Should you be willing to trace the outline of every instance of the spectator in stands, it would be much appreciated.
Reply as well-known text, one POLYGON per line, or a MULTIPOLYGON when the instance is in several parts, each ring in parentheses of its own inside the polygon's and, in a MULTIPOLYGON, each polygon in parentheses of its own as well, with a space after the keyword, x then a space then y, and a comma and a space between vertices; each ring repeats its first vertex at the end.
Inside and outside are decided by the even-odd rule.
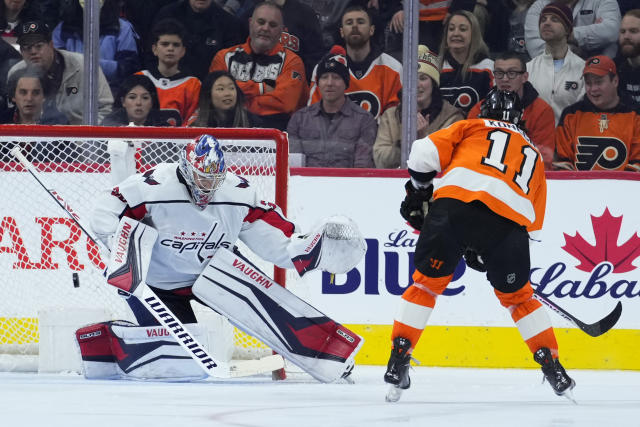
POLYGON ((246 0, 214 0, 217 6, 218 6, 230 14, 238 16, 237 15, 243 4, 249 2, 246 0))
MULTIPOLYGON (((568 43, 583 58, 594 55, 603 54, 611 57, 615 56, 617 48, 617 38, 621 17, 619 8, 616 0, 563 0, 555 2, 565 5, 570 9, 573 23, 573 32, 569 34, 568 43)), ((525 25, 526 46, 531 58, 544 54, 545 42, 538 31, 541 13, 552 0, 538 0, 528 9, 525 25)))
POLYGON ((524 55, 528 61, 529 55, 526 49, 524 27, 526 15, 529 8, 535 0, 496 0, 488 3, 489 15, 489 24, 486 29, 484 35, 485 42, 488 45, 490 53, 510 51, 519 53, 524 55))
POLYGON ((21 60, 21 54, 7 42, 2 38, 0 38, 0 115, 6 114, 8 107, 8 100, 10 100, 10 96, 8 96, 7 81, 8 73, 11 67, 21 60))
POLYGON ((619 81, 615 64, 609 57, 602 55, 587 59, 583 74, 586 88, 586 96, 580 101, 566 108, 563 113, 556 131, 556 144, 557 160, 553 165, 560 169, 585 171, 594 170, 626 170, 640 172, 640 113, 637 106, 619 96, 618 89, 619 81))
MULTIPOLYGON (((513 51, 500 54, 495 60, 493 72, 497 88, 503 91, 512 91, 517 93, 522 103, 524 111, 522 118, 525 124, 528 136, 541 153, 546 170, 551 170, 555 147, 554 142, 555 119, 553 109, 538 94, 535 88, 528 80, 528 74, 522 54, 513 51)), ((470 111, 467 118, 478 118, 483 100, 475 105, 470 111)))
POLYGON ((120 106, 104 119, 102 126, 181 126, 181 120, 177 111, 173 110, 161 110, 159 106, 158 96, 155 85, 146 75, 135 74, 127 77, 122 83, 118 99, 120 106))
POLYGON ((488 58, 488 49, 483 39, 477 20, 473 14, 467 11, 459 10, 449 15, 444 22, 445 32, 440 49, 440 62, 441 66, 440 87, 443 97, 456 107, 462 109, 466 114, 480 99, 484 98, 493 86, 493 61, 488 58))
POLYGON ((176 19, 182 23, 187 33, 185 41, 186 52, 181 64, 181 70, 194 76, 201 80, 206 76, 208 67, 218 51, 240 43, 245 39, 246 33, 242 24, 237 18, 220 8, 210 0, 181 0, 163 7, 155 16, 155 22, 168 18, 176 19))
POLYGON ((5 41, 12 45, 16 44, 17 37, 16 30, 17 26, 22 22, 40 18, 39 10, 36 4, 34 4, 34 0, 0 0, 0 31, 1 29, 0 35, 5 41))
MULTIPOLYGON (((478 15, 484 15, 484 9, 487 5, 487 0, 455 0, 451 1, 431 0, 419 0, 419 43, 424 45, 440 47, 444 30, 443 22, 449 14, 459 10, 466 10, 473 13, 477 9, 478 15)), ((404 25, 404 12, 401 1, 396 1, 396 12, 392 17, 390 23, 390 31, 397 34, 402 33, 404 25)))
POLYGON ((321 96, 321 100, 294 113, 287 128, 291 145, 289 150, 293 153, 303 153, 306 158, 306 166, 313 167, 355 168, 367 168, 374 167, 372 150, 376 135, 377 125, 373 117, 345 95, 345 91, 350 84, 350 76, 345 52, 342 47, 335 46, 321 61, 316 68, 317 86, 321 96))
POLYGON ((44 94, 44 81, 39 70, 29 67, 13 73, 9 81, 9 92, 11 95, 14 106, 2 119, 2 123, 21 124, 34 125, 38 124, 45 125, 64 125, 69 123, 65 115, 58 111, 53 102, 46 102, 44 94))
POLYGON ((144 74, 153 82, 157 90, 160 108, 166 110, 174 110, 180 115, 183 126, 189 126, 195 121, 201 84, 199 79, 181 71, 179 67, 180 60, 185 56, 185 47, 183 43, 185 35, 184 29, 180 22, 172 19, 164 19, 156 23, 152 32, 153 36, 152 50, 157 59, 157 65, 153 68, 141 71, 136 74, 144 74))
MULTIPOLYGON (((83 54, 54 49, 49 28, 43 21, 29 21, 20 25, 17 39, 23 59, 12 67, 9 71, 9 79, 13 73, 30 65, 38 66, 44 74, 45 86, 44 85, 45 99, 55 99, 56 108, 64 114, 72 125, 83 124, 84 93, 83 89, 84 59, 83 54)), ((103 72, 98 69, 98 113, 97 111, 98 121, 102 120, 110 113, 113 102, 113 97, 103 72)))
POLYGON ((568 38, 572 30, 572 19, 571 10, 565 5, 559 2, 553 2, 544 7, 540 16, 539 31, 542 38, 545 42, 545 51, 527 63, 527 70, 529 74, 529 80, 539 94, 553 109, 556 126, 564 108, 578 101, 584 95, 584 82, 581 77, 585 61, 570 50, 568 44, 568 38))
POLYGON ((631 97, 635 103, 640 105, 640 9, 632 9, 625 14, 621 23, 619 38, 619 53, 615 61, 617 68, 620 81, 620 88, 621 92, 631 97))
MULTIPOLYGON (((437 55, 424 45, 418 45, 418 68, 416 100, 417 106, 417 139, 423 138, 435 131, 448 126, 453 123, 464 118, 462 111, 458 109, 442 98, 439 89, 440 75, 437 55)), ((396 107, 391 107, 380 117, 380 123, 373 149, 374 162, 377 168, 400 168, 401 156, 402 122, 402 102, 396 107)))
POLYGON ((133 26, 140 39, 139 48, 141 52, 142 66, 147 67, 155 63, 151 50, 151 33, 156 15, 162 8, 170 4, 179 2, 177 0, 120 0, 121 6, 120 12, 121 16, 130 22, 133 26))
POLYGON ((250 35, 245 43, 218 52, 211 64, 210 71, 227 71, 231 73, 244 93, 249 111, 259 116, 265 126, 285 130, 291 114, 305 104, 308 94, 308 87, 303 63, 299 56, 279 43, 283 25, 282 13, 279 7, 273 3, 263 2, 256 6, 250 19, 250 35))
POLYGON ((245 106, 245 98, 242 91, 231 74, 225 71, 215 71, 207 75, 204 81, 201 89, 199 98, 197 119, 193 126, 204 127, 220 127, 233 128, 240 127, 244 128, 259 127, 261 123, 259 118, 255 115, 247 110, 245 106))
MULTIPOLYGON (((121 82, 125 77, 140 69, 139 53, 137 47, 138 37, 130 23, 119 17, 117 4, 119 0, 100 0, 100 27, 99 44, 100 66, 109 84, 112 93, 117 93, 121 82)), ((64 18, 54 29, 52 35, 53 43, 55 48, 73 52, 83 53, 84 49, 83 42, 83 12, 85 0, 74 0, 68 5, 68 9, 64 14, 64 18)))
POLYGON ((305 71, 308 79, 311 77, 313 68, 318 62, 326 51, 323 43, 319 19, 317 13, 308 5, 299 0, 271 0, 271 2, 277 4, 282 9, 284 27, 280 39, 281 44, 285 47, 295 52, 302 60, 305 65, 305 71))
MULTIPOLYGON (((350 78, 347 93, 350 99, 372 114, 376 119, 389 108, 398 104, 398 93, 402 86, 401 82, 402 66, 397 60, 385 53, 377 46, 372 45, 370 40, 375 30, 369 12, 360 6, 352 6, 345 9, 341 22, 340 33, 345 42, 350 78)), ((317 102, 321 97, 317 84, 318 79, 313 75, 309 105, 317 102)))

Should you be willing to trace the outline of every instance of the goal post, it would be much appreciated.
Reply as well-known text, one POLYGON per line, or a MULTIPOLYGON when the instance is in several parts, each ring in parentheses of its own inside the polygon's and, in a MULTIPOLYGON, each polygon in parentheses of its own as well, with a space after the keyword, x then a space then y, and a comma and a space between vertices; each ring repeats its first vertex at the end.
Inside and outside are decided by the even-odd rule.
MULTIPOLYGON (((82 231, 30 176, 9 152, 16 145, 81 217, 90 218, 96 194, 112 186, 111 161, 108 149, 110 141, 121 141, 131 147, 137 172, 145 172, 160 163, 177 162, 181 146, 203 133, 211 134, 220 141, 230 171, 247 178, 264 200, 277 203, 286 214, 288 175, 288 143, 286 134, 274 129, 256 129, 54 126, 34 126, 4 125, 0 128, 0 173, 3 184, 0 188, 0 270, 4 278, 0 283, 0 370, 35 370, 44 343, 40 335, 47 327, 47 318, 69 323, 69 330, 75 328, 73 314, 78 313, 76 322, 86 323, 115 319, 133 320, 126 304, 106 282, 101 273, 104 263, 97 248, 82 231)), ((256 358, 271 352, 266 346, 236 330, 233 334, 232 358, 256 358)), ((206 319, 220 330, 219 320, 211 320, 210 310, 196 310, 199 319, 206 319)), ((274 279, 284 286, 286 272, 275 268, 274 279)), ((213 332, 219 336, 230 332, 213 332)))

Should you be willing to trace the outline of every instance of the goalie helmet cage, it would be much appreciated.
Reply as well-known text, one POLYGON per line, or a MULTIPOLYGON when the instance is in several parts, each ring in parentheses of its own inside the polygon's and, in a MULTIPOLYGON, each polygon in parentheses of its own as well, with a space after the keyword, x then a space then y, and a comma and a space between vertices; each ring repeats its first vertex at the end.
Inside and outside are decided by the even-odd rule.
MULTIPOLYGON (((107 149, 110 141, 123 141, 129 145, 135 158, 137 172, 143 173, 162 162, 177 162, 181 146, 204 133, 212 134, 220 141, 230 171, 247 178, 265 201, 275 202, 286 215, 288 175, 288 143, 286 134, 274 129, 174 128, 63 126, 26 126, 4 125, 0 127, 0 170, 2 185, 0 189, 0 268, 2 272, 0 307, 0 370, 37 370, 39 343, 39 313, 54 311, 64 313, 94 311, 106 313, 109 319, 134 320, 125 302, 106 282, 101 272, 105 265, 97 249, 70 218, 11 155, 10 151, 17 143, 24 154, 80 217, 89 219, 96 193, 112 186, 110 155, 107 149)), ((265 345, 234 329, 232 357, 236 359, 251 359, 272 353, 265 345)), ((285 286, 285 270, 275 268, 274 279, 285 286)), ((196 314, 203 314, 202 318, 210 320, 211 314, 196 308, 196 314)), ((267 264, 253 256, 253 260, 262 268, 269 268, 267 264)), ((242 252, 250 251, 240 243, 242 252)))

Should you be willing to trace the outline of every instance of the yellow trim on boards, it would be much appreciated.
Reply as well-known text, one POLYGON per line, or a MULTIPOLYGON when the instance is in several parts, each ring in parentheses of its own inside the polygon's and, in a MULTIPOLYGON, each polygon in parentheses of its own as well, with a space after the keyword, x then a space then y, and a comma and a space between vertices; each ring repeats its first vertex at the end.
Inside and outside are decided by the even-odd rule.
MULTIPOLYGON (((529 350, 515 327, 437 326, 427 326, 412 355, 424 366, 501 368, 533 368, 540 367, 533 360, 529 350)), ((566 329, 554 328, 559 346, 560 361, 568 369, 640 370, 640 330, 613 329, 599 337, 591 337, 577 328, 566 329)), ((356 357, 356 363, 371 365, 386 365, 389 357, 390 345, 391 325, 344 325, 365 339, 365 343, 356 357)))

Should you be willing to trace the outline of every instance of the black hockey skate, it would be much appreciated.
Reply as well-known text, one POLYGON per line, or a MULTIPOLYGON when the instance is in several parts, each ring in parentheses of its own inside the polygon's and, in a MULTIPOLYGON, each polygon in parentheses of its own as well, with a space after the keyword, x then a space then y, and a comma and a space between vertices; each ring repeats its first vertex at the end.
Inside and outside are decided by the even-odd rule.
POLYGON ((540 365, 545 378, 549 383, 556 394, 560 396, 564 396, 575 402, 570 392, 574 388, 576 384, 574 380, 568 376, 565 370, 558 360, 553 358, 550 349, 543 346, 534 353, 534 360, 540 365))
POLYGON ((393 347, 384 377, 384 382, 391 384, 385 399, 388 402, 395 402, 399 400, 403 390, 410 388, 410 383, 409 370, 411 357, 408 352, 412 346, 408 339, 400 337, 396 337, 393 341, 393 347))

